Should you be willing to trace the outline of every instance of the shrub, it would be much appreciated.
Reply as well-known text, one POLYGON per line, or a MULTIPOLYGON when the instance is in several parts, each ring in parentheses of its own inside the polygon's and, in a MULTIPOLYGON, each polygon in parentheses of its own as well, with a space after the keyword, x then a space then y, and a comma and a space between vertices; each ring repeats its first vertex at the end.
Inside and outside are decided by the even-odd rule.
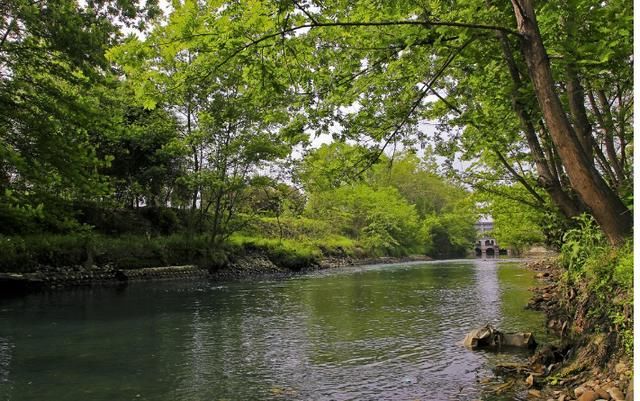
POLYGON ((633 303, 633 245, 631 239, 621 247, 612 247, 607 244, 604 237, 591 218, 582 215, 578 220, 581 227, 567 231, 564 238, 565 242, 561 249, 560 261, 567 271, 564 285, 581 288, 582 297, 573 306, 589 318, 586 324, 586 331, 606 331, 610 330, 618 334, 618 340, 628 354, 632 355, 633 345, 633 321, 631 312, 633 303))

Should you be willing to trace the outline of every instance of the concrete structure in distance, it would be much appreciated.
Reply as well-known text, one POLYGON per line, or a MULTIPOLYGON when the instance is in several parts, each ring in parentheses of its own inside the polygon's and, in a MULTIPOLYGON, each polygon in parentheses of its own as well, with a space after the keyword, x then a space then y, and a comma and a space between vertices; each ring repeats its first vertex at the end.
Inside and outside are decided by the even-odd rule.
MULTIPOLYGON (((494 257, 500 254, 500 248, 496 239, 491 236, 491 231, 494 229, 492 216, 487 215, 481 215, 479 220, 474 224, 477 234, 477 239, 474 247, 475 255, 478 257, 494 257)), ((502 253, 509 254, 504 249, 502 253)))

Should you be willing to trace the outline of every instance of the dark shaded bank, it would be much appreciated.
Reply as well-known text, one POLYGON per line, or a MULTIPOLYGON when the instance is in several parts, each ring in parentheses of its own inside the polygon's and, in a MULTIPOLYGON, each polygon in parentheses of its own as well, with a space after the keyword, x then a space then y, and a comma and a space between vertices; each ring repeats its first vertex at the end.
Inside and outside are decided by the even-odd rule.
POLYGON ((195 265, 148 267, 133 269, 120 269, 110 265, 102 266, 93 265, 89 266, 80 265, 55 267, 47 266, 38 266, 33 271, 26 273, 10 272, 0 273, 0 296, 14 296, 36 291, 83 286, 106 285, 125 285, 130 282, 165 280, 208 280, 219 281, 268 276, 278 276, 283 277, 318 270, 357 265, 394 263, 431 260, 430 257, 419 255, 403 257, 374 257, 359 258, 350 256, 333 256, 323 258, 306 266, 293 268, 287 265, 278 265, 262 252, 229 258, 223 264, 214 268, 206 268, 195 265))
POLYGON ((569 283, 557 259, 543 259, 527 263, 527 267, 534 271, 535 277, 540 280, 540 285, 532 289, 533 295, 527 307, 545 312, 548 329, 558 335, 559 341, 541 347, 530 359, 527 365, 502 367, 502 373, 510 374, 528 387, 528 397, 532 399, 562 401, 576 400, 581 401, 610 400, 619 401, 633 401, 633 369, 623 324, 620 313, 626 314, 625 319, 631 321, 631 309, 620 305, 627 305, 625 298, 633 294, 622 294, 614 289, 603 291, 593 287, 588 278, 581 283, 569 283))

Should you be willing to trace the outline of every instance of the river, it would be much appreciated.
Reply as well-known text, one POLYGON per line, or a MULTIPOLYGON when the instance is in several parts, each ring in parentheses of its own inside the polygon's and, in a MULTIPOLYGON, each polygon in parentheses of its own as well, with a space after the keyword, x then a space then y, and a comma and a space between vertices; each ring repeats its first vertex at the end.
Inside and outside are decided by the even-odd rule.
POLYGON ((533 331, 538 340, 545 339, 543 314, 523 309, 529 297, 527 288, 535 284, 532 273, 513 261, 461 260, 353 267, 328 270, 282 279, 260 279, 224 283, 162 282, 132 284, 124 288, 91 288, 35 294, 24 297, 0 301, 0 401, 208 400, 513 400, 518 394, 495 395, 482 382, 497 362, 525 360, 526 353, 471 352, 459 344, 469 330, 489 322, 504 331, 533 331))

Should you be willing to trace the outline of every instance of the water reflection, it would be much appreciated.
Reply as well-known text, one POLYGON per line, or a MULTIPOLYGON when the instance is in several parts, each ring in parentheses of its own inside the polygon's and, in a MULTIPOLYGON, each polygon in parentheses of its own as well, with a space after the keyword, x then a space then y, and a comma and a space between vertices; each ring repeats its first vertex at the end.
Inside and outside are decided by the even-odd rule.
POLYGON ((9 381, 9 376, 10 370, 12 349, 12 345, 7 338, 0 337, 0 385, 6 385, 9 381))
POLYGON ((210 400, 293 399, 304 400, 411 399, 447 400, 498 399, 483 393, 477 382, 500 358, 525 358, 467 351, 458 344, 469 329, 490 322, 507 331, 542 327, 541 316, 524 309, 527 289, 533 278, 513 263, 475 260, 388 266, 377 266, 326 271, 282 281, 242 282, 219 284, 160 283, 132 286, 121 292, 108 289, 41 294, 9 302, 0 312, 0 400, 88 400, 136 399, 159 400, 210 400))

